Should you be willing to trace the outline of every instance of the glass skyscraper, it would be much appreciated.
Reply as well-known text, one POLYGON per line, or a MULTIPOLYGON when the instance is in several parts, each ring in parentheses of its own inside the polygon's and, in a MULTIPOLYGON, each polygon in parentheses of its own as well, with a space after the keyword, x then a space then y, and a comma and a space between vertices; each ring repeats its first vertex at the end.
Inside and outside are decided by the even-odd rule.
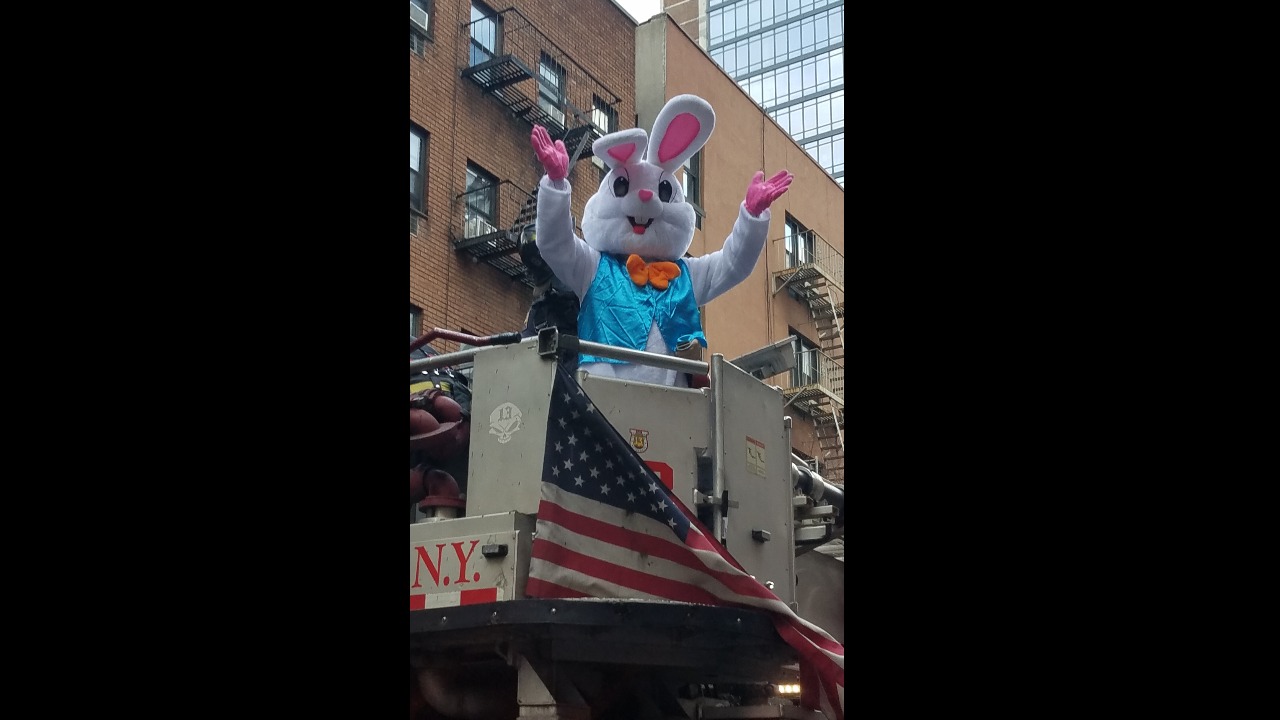
POLYGON ((697 2, 698 23, 681 24, 722 68, 843 187, 844 165, 843 0, 665 0, 664 4, 673 17, 689 12, 691 3, 697 2))

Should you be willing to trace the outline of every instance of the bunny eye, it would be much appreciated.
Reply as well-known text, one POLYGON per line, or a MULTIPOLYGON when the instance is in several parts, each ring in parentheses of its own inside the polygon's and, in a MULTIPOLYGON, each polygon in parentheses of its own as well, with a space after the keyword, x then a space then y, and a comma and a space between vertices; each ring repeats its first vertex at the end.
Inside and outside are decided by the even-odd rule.
POLYGON ((659 185, 659 197, 662 202, 670 202, 672 195, 672 186, 670 182, 666 180, 662 180, 659 185))
POLYGON ((625 178, 619 177, 615 179, 613 186, 613 191, 616 197, 621 197, 627 195, 629 188, 629 181, 625 178))

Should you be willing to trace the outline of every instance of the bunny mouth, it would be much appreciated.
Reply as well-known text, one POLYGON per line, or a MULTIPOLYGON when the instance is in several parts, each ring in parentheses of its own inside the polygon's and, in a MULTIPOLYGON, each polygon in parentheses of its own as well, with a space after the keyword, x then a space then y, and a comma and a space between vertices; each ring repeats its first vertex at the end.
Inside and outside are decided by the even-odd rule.
POLYGON ((637 222, 634 216, 627 216, 628 221, 631 223, 634 234, 643 234, 647 228, 651 225, 654 219, 652 218, 642 224, 637 222))

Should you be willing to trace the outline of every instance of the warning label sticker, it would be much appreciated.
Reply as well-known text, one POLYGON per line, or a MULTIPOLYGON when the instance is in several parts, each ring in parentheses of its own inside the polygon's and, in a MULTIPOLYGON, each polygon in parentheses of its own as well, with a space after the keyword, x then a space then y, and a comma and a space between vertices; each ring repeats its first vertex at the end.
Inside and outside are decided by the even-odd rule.
POLYGON ((764 477, 766 476, 765 463, 765 445, 761 442, 749 436, 746 438, 747 468, 748 472, 764 477))

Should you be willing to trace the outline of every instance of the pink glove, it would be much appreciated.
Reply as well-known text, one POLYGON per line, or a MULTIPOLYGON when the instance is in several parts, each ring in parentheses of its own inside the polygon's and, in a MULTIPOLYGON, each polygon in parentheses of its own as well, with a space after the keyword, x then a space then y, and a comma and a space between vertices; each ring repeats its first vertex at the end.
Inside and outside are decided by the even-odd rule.
POLYGON ((550 179, 557 182, 567 178, 568 162, 568 155, 562 140, 556 140, 553 144, 547 131, 544 127, 535 125, 533 129, 531 139, 536 154, 550 179))
POLYGON ((785 170, 781 170, 774 176, 767 181, 763 181, 764 175, 763 171, 758 171, 753 178, 747 190, 744 203, 746 208, 751 215, 757 217, 770 206, 772 202, 786 192, 794 176, 785 170))

